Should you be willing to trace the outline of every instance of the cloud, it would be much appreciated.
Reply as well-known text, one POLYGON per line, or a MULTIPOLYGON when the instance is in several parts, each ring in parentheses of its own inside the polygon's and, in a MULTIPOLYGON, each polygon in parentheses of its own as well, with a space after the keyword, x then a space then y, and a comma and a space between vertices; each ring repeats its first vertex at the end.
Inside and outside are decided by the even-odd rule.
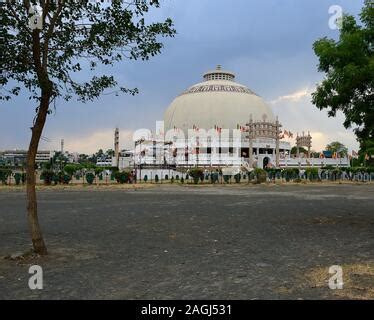
POLYGON ((321 151, 325 150, 326 145, 331 142, 330 139, 329 135, 323 132, 310 132, 310 133, 312 137, 312 144, 313 148, 312 149, 316 151, 321 151))
MULTIPOLYGON (((96 131, 84 136, 76 137, 65 137, 65 150, 68 150, 70 152, 75 152, 91 154, 97 152, 99 148, 105 150, 110 149, 114 149, 114 130, 111 129, 96 131)), ((129 130, 120 130, 120 149, 126 149, 133 148, 132 138, 133 132, 129 130)))
POLYGON ((310 97, 310 96, 314 91, 315 90, 309 87, 306 87, 299 90, 289 94, 281 96, 274 100, 270 101, 271 104, 278 104, 278 103, 287 101, 292 102, 298 102, 302 100, 303 98, 310 97))
POLYGON ((344 120, 344 115, 339 111, 335 117, 328 117, 326 110, 321 111, 311 103, 310 95, 315 89, 310 86, 304 88, 296 90, 289 94, 282 95, 276 99, 270 102, 275 115, 278 115, 284 129, 292 131, 294 135, 294 139, 286 139, 294 147, 296 135, 310 132, 312 139, 312 150, 319 151, 325 150, 326 145, 334 141, 339 141, 346 145, 351 150, 358 150, 358 143, 352 130, 344 128, 343 124, 344 120))
POLYGON ((356 150, 358 149, 358 145, 355 137, 352 133, 348 131, 344 132, 340 131, 336 132, 320 132, 316 131, 318 132, 311 132, 312 140, 313 150, 320 151, 325 150, 325 147, 330 143, 334 141, 338 141, 341 142, 347 146, 348 146, 349 150, 356 150))

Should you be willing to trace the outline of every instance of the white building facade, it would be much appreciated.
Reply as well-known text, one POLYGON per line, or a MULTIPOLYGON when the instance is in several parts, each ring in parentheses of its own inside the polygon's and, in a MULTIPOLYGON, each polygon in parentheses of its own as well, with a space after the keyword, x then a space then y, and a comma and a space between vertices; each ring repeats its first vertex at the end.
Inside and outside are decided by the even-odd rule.
POLYGON ((135 133, 134 166, 151 167, 169 166, 177 168, 194 167, 236 167, 250 170, 253 168, 326 166, 324 165, 345 166, 349 165, 348 159, 309 159, 305 155, 291 156, 291 147, 290 142, 283 140, 286 132, 290 138, 290 132, 282 131, 280 123, 264 100, 250 89, 235 81, 235 75, 231 72, 222 70, 219 65, 215 70, 204 73, 203 81, 192 86, 176 97, 165 112, 163 121, 156 124, 156 132, 145 131, 135 133))

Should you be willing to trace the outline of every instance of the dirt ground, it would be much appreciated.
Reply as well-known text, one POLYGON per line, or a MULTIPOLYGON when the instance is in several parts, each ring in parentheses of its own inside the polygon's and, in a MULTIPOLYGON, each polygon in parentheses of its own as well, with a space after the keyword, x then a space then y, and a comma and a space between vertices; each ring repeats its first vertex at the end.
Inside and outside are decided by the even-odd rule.
POLYGON ((30 255, 22 256, 30 247, 25 210, 25 196, 23 188, 0 190, 0 299, 374 299, 374 185, 333 184, 277 185, 182 186, 160 185, 80 187, 39 187, 39 200, 40 220, 50 254, 43 258, 30 255), (29 290, 29 265, 39 264, 43 268, 44 290, 29 290), (328 285, 329 269, 333 265, 342 266, 344 289, 331 290, 328 285))

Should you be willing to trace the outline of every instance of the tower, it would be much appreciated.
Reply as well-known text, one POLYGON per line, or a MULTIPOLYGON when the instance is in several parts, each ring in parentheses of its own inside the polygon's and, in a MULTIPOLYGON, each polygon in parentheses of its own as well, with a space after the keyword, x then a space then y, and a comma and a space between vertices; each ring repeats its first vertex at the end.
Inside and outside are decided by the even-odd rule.
POLYGON ((118 126, 115 130, 114 137, 114 148, 115 162, 115 166, 118 166, 119 164, 119 131, 118 126))

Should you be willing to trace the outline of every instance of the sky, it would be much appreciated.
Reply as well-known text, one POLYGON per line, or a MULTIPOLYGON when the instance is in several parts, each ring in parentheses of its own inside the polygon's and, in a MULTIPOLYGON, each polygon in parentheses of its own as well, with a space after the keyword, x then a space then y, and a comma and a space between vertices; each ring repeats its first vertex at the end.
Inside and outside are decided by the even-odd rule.
MULTIPOLYGON (((329 8, 334 5, 340 5, 345 12, 358 16, 365 0, 188 0, 163 0, 159 9, 153 9, 145 19, 149 21, 163 20, 169 17, 173 19, 177 35, 173 38, 164 39, 162 53, 148 61, 125 61, 104 70, 118 78, 119 83, 129 88, 138 87, 139 95, 105 95, 93 102, 83 103, 73 100, 66 102, 62 99, 57 101, 55 110, 48 118, 43 137, 39 149, 59 150, 61 138, 65 140, 65 149, 71 152, 94 153, 100 148, 105 150, 113 147, 113 137, 115 126, 120 128, 120 148, 131 148, 132 132, 140 128, 154 129, 156 120, 162 120, 164 112, 173 99, 187 88, 202 80, 202 74, 219 64, 236 74, 236 80, 250 88, 264 99, 278 116, 284 128, 295 133, 310 132, 313 138, 313 150, 322 151, 328 142, 339 140, 351 150, 358 150, 358 144, 352 130, 343 128, 344 115, 340 114, 335 118, 328 118, 326 110, 321 111, 311 104, 311 94, 324 76, 317 71, 318 60, 311 47, 316 40, 325 36, 336 39, 339 34, 338 30, 332 30, 329 26, 330 17, 329 8)), ((26 92, 10 101, 0 103, 0 149, 26 149, 31 135, 30 128, 34 117, 35 103, 28 101, 26 92)))

